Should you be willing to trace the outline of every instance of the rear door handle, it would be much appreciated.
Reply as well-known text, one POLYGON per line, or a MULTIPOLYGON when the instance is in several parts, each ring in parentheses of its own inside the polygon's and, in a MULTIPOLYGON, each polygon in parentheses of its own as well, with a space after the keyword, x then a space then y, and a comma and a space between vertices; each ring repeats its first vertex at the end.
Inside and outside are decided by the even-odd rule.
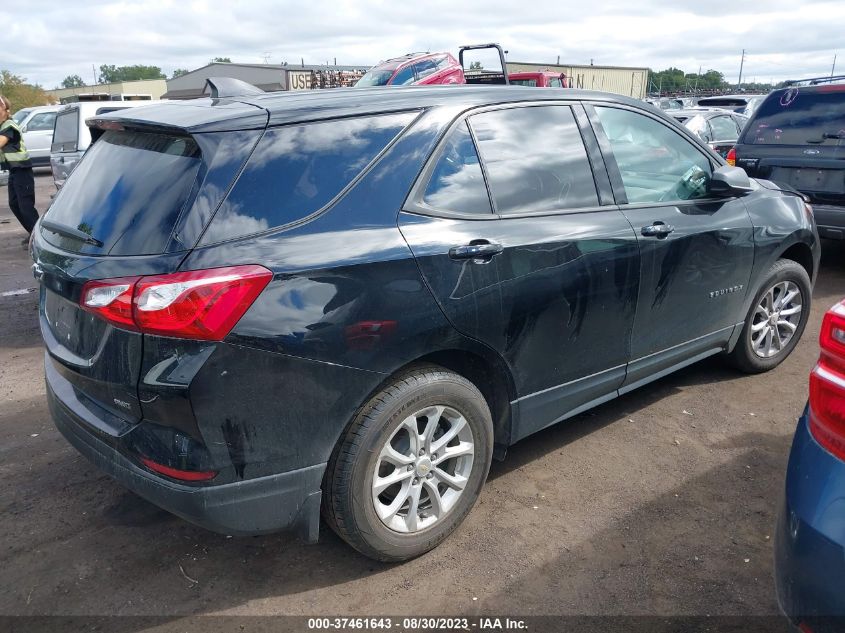
POLYGON ((484 242, 486 243, 471 244, 453 247, 449 251, 449 257, 456 260, 475 259, 489 260, 496 255, 503 252, 503 246, 498 243, 484 242))
POLYGON ((641 228, 641 234, 644 236, 655 236, 659 238, 664 238, 666 237, 675 230, 674 226, 663 223, 663 222, 658 221, 649 226, 645 226, 641 228))

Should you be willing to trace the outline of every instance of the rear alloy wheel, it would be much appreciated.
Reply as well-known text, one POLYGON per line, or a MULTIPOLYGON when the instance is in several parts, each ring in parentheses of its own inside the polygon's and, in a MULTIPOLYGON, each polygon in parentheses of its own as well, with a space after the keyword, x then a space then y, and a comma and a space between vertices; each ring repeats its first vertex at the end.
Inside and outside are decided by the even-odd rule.
POLYGON ((792 260, 778 260, 771 268, 753 301, 745 321, 740 339, 729 357, 735 366, 748 373, 758 373, 770 370, 782 362, 792 351, 800 339, 810 312, 811 288, 809 276, 802 266, 792 260))
POLYGON ((329 525, 348 543, 367 556, 383 561, 401 561, 417 556, 435 547, 460 525, 476 501, 487 475, 492 457, 493 436, 491 416, 486 401, 476 387, 462 376, 438 367, 426 366, 402 374, 378 393, 362 408, 334 451, 325 475, 323 513, 329 525))
POLYGON ((372 498, 376 513, 387 528, 402 533, 414 533, 432 527, 444 519, 459 500, 469 480, 474 462, 474 447, 472 430, 463 415, 451 408, 437 405, 416 412, 406 417, 380 450, 373 475, 372 498))

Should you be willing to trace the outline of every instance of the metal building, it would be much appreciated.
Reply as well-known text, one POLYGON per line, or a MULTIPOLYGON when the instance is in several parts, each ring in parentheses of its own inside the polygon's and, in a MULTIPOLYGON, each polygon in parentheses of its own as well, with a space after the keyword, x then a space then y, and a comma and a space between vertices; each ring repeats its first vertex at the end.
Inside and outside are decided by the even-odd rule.
POLYGON ((645 98, 648 84, 648 68, 605 66, 583 66, 514 62, 508 62, 508 73, 519 72, 546 71, 565 73, 570 80, 571 87, 581 89, 596 90, 614 93, 641 99, 645 98))
POLYGON ((163 79, 155 79, 151 80, 140 80, 91 85, 69 88, 63 88, 44 91, 57 101, 63 103, 78 100, 94 100, 95 96, 99 100, 149 100, 160 99, 167 89, 167 82, 163 79))

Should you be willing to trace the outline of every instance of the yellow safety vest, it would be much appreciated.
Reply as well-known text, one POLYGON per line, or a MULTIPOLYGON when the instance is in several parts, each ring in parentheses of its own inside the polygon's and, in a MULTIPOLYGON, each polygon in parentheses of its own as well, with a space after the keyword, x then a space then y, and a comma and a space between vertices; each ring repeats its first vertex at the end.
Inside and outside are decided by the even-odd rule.
POLYGON ((10 118, 0 124, 0 133, 9 128, 13 128, 18 132, 20 141, 18 151, 10 151, 8 142, 4 149, 0 149, 0 157, 12 166, 31 160, 25 146, 23 139, 23 134, 19 126, 14 120, 10 118))

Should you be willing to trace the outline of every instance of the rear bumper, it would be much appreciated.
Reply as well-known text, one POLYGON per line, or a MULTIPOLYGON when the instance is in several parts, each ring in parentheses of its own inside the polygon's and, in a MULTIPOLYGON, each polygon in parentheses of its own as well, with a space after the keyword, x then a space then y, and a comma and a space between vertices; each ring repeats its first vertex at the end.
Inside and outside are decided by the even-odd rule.
POLYGON ((809 432, 806 411, 799 422, 790 456, 786 482, 786 493, 776 529, 775 548, 775 573, 778 597, 781 607, 794 623, 806 622, 813 631, 842 630, 829 628, 830 624, 845 625, 845 463, 837 459, 820 446, 809 432))
POLYGON ((816 204, 812 204, 815 219, 820 237, 832 239, 845 239, 845 207, 839 206, 816 204))
POLYGON ((146 500, 190 522, 216 532, 232 535, 247 535, 269 533, 284 530, 295 530, 306 542, 316 542, 318 537, 321 495, 321 483, 326 464, 322 464, 274 475, 219 485, 201 486, 183 485, 158 476, 138 466, 80 418, 56 396, 47 379, 47 399, 56 427, 73 446, 100 469, 146 500))

